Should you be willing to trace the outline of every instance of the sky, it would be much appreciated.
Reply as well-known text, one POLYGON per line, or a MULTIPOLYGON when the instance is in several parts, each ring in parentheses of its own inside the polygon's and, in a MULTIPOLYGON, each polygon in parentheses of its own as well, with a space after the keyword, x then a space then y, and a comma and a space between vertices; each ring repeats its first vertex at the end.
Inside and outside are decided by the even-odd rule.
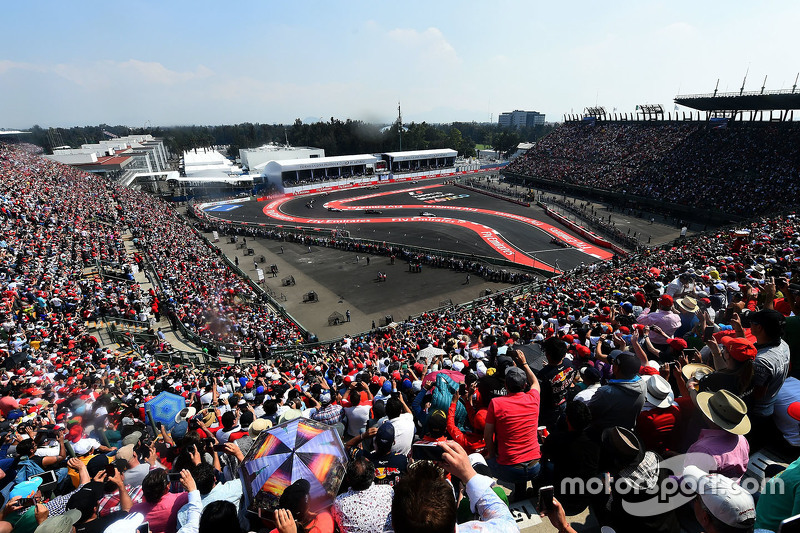
POLYGON ((395 120, 401 102, 404 122, 497 121, 498 113, 520 109, 544 112, 548 122, 562 121, 564 113, 579 113, 587 106, 601 105, 608 111, 633 112, 637 104, 661 104, 671 112, 675 95, 712 92, 719 78, 719 91, 738 91, 748 70, 745 90, 760 90, 765 76, 767 90, 791 89, 800 66, 796 61, 796 35, 800 4, 797 0, 708 2, 627 0, 611 2, 577 1, 355 1, 134 1, 129 3, 44 1, 4 2, 0 29, 0 128, 59 127, 105 124, 135 127, 253 123, 285 123, 351 119, 384 124, 395 120))

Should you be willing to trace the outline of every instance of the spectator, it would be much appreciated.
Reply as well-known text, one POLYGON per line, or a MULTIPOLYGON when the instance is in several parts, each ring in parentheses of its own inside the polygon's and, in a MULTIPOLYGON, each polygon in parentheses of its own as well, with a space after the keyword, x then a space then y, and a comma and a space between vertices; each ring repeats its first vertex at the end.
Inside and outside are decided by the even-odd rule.
POLYGON ((679 429, 682 425, 681 410, 675 402, 672 388, 665 378, 660 375, 651 375, 646 383, 645 402, 636 422, 636 431, 645 449, 654 451, 662 457, 669 457, 678 453, 678 443, 682 441, 679 429))
POLYGON ((394 426, 394 444, 391 452, 403 455, 408 455, 411 450, 411 446, 415 431, 414 419, 410 408, 406 404, 401 393, 397 393, 387 400, 386 405, 386 414, 388 418, 388 422, 394 426))
POLYGON ((597 475, 600 449, 599 444, 588 436, 587 431, 591 423, 591 413, 587 405, 580 401, 572 401, 567 406, 565 413, 566 427, 558 427, 545 438, 541 448, 542 456, 542 470, 536 485, 553 485, 558 498, 573 512, 586 507, 589 502, 587 495, 562 493, 562 479, 580 479, 586 482, 597 475))
MULTIPOLYGON (((400 480, 395 487, 395 494, 392 503, 392 525, 395 533, 412 533, 423 531, 434 533, 450 533, 456 529, 457 515, 456 502, 452 486, 431 463, 421 463, 400 480)), ((473 521, 458 525, 458 530, 463 532, 482 531, 497 533, 512 533, 519 530, 508 508, 491 488, 493 482, 491 478, 477 474, 471 464, 466 452, 456 443, 443 442, 438 444, 444 448, 442 460, 447 471, 466 485, 466 491, 471 503, 472 510, 480 516, 480 521, 473 521)))
POLYGON ((540 396, 538 380, 529 367, 522 351, 516 351, 515 355, 522 368, 513 365, 505 371, 505 386, 509 395, 495 398, 489 403, 484 434, 487 453, 487 462, 494 475, 502 480, 514 483, 514 498, 518 500, 524 499, 527 482, 536 478, 540 469, 539 460, 541 456, 537 438, 537 433, 540 396))
POLYGON ((275 513, 275 522, 279 526, 270 533, 284 533, 295 530, 290 529, 292 521, 297 529, 311 533, 331 533, 335 530, 332 515, 326 511, 316 514, 310 510, 309 496, 310 492, 310 483, 304 479, 299 479, 286 488, 279 499, 279 508, 275 513))
POLYGON ((653 452, 645 450, 634 433, 626 428, 620 427, 614 427, 605 429, 602 435, 601 460, 601 472, 608 472, 614 480, 610 494, 593 507, 601 523, 609 525, 618 533, 649 531, 679 533, 680 527, 675 512, 671 510, 661 513, 638 516, 626 510, 629 504, 649 500, 669 473, 659 467, 660 458, 653 452))
MULTIPOLYGON (((694 466, 688 466, 683 473, 683 479, 692 481, 687 485, 696 487, 697 494, 693 503, 694 514, 704 531, 711 533, 752 532, 756 519, 756 508, 752 495, 732 480, 719 473, 707 473, 694 466)), ((778 531, 776 526, 772 531, 778 531)))
POLYGON ((567 351, 567 344, 562 340, 556 337, 550 337, 541 344, 548 362, 537 374, 537 378, 540 384, 542 401, 539 418, 539 424, 547 426, 549 430, 553 429, 566 408, 567 395, 571 386, 575 375, 575 371, 570 364, 563 361, 567 351))
POLYGON ((754 399, 752 413, 755 417, 766 417, 771 415, 776 396, 788 374, 790 357, 789 348, 785 341, 781 339, 785 319, 781 313, 770 309, 766 309, 747 315, 751 325, 751 332, 755 337, 758 350, 754 362, 754 373, 752 382, 754 389, 753 395, 754 399))
POLYGON ((393 495, 392 486, 375 484, 375 466, 364 456, 352 460, 348 464, 345 480, 348 490, 338 495, 333 503, 332 514, 338 530, 342 533, 379 533, 387 529, 391 529, 391 511, 393 495))
POLYGON ((188 493, 170 493, 166 469, 154 469, 144 479, 142 483, 144 502, 134 505, 131 511, 143 513, 152 533, 173 533, 177 531, 178 511, 188 503, 188 493))
POLYGON ((697 405, 705 419, 706 429, 702 430, 697 441, 688 448, 686 466, 692 464, 704 470, 718 472, 734 480, 738 481, 745 473, 749 459, 749 445, 745 436, 751 428, 746 405, 741 399, 725 390, 715 392, 702 392, 697 395, 697 405), (710 461, 714 464, 705 464, 704 461, 710 461))
POLYGON ((607 384, 599 388, 588 404, 592 415, 592 428, 596 434, 607 428, 617 426, 633 429, 645 400, 645 384, 639 375, 640 361, 638 357, 632 353, 616 350, 609 355, 612 365, 613 379, 609 380, 607 384))
POLYGON ((408 460, 405 455, 395 453, 392 451, 395 440, 395 432, 394 425, 389 423, 384 423, 376 428, 372 428, 367 431, 375 431, 373 440, 374 450, 359 450, 357 457, 364 457, 370 461, 374 466, 375 472, 375 483, 393 486, 401 476, 407 472, 408 460))

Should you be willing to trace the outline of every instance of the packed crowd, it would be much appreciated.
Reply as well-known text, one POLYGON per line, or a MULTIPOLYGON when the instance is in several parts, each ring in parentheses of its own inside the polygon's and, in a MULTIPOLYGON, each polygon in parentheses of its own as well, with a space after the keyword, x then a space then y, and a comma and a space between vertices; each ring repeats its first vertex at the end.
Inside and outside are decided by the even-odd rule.
POLYGON ((248 291, 168 208, 154 200, 5 146, 0 148, 1 225, 0 270, 4 301, 0 345, 4 371, 0 375, 0 496, 0 531, 27 533, 133 532, 145 522, 153 533, 240 531, 476 531, 517 531, 508 503, 539 496, 538 510, 560 531, 573 531, 565 516, 589 507, 600 524, 618 531, 679 531, 682 522, 697 521, 705 531, 777 531, 781 521, 799 513, 795 495, 800 485, 800 282, 800 222, 794 215, 762 218, 732 232, 709 233, 582 272, 569 273, 513 298, 502 295, 467 308, 429 315, 281 360, 233 365, 218 369, 163 366, 144 355, 118 355, 81 331, 86 309, 150 307, 151 314, 172 308, 185 323, 210 337, 248 339, 261 332, 270 343, 292 344, 292 328, 242 304, 235 293, 248 291), (270 428, 304 416, 337 430, 349 453, 344 479, 327 509, 315 505, 307 480, 297 480, 282 492, 275 508, 260 512, 244 500, 239 465, 270 428), (97 258, 112 264, 138 263, 125 249, 122 228, 128 227, 162 279, 163 289, 145 295, 130 281, 106 282, 85 274, 97 258), (172 424, 155 427, 145 419, 143 403, 164 391, 180 396, 185 407, 172 424), (751 484, 750 456, 766 445, 790 464, 767 470, 765 483, 751 484), (693 490, 679 505, 645 507, 669 479, 693 490))
POLYGON ((726 128, 715 128, 705 123, 643 123, 598 123, 593 126, 578 124, 565 124, 543 139, 534 147, 507 167, 508 171, 556 181, 630 193, 690 206, 723 209, 739 215, 762 213, 795 206, 800 198, 800 150, 800 129, 795 123, 735 123, 726 128), (731 195, 731 182, 748 194, 731 195), (776 186, 783 192, 778 197, 773 194, 776 186))

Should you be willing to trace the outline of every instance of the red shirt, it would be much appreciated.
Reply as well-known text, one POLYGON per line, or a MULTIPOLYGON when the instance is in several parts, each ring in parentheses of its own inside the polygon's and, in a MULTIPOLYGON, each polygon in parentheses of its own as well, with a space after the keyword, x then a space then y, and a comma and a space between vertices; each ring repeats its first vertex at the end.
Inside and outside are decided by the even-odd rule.
POLYGON ((540 399, 539 390, 531 389, 528 393, 522 392, 503 397, 496 397, 491 400, 487 411, 486 424, 495 424, 495 439, 497 451, 497 463, 505 465, 512 465, 529 462, 541 457, 537 434, 540 399))

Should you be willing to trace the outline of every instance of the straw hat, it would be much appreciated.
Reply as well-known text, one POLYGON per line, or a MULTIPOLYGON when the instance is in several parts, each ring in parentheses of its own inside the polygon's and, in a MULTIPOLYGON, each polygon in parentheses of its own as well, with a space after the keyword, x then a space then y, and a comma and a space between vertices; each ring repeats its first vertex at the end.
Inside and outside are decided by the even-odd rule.
POLYGON ((697 300, 691 297, 685 297, 675 301, 675 304, 682 310, 686 312, 692 313, 697 311, 698 307, 697 300))
POLYGON ((697 374, 699 373, 703 375, 699 377, 702 377, 715 371, 712 367, 704 364, 694 363, 684 365, 681 370, 686 380, 687 379, 698 378, 697 374))

